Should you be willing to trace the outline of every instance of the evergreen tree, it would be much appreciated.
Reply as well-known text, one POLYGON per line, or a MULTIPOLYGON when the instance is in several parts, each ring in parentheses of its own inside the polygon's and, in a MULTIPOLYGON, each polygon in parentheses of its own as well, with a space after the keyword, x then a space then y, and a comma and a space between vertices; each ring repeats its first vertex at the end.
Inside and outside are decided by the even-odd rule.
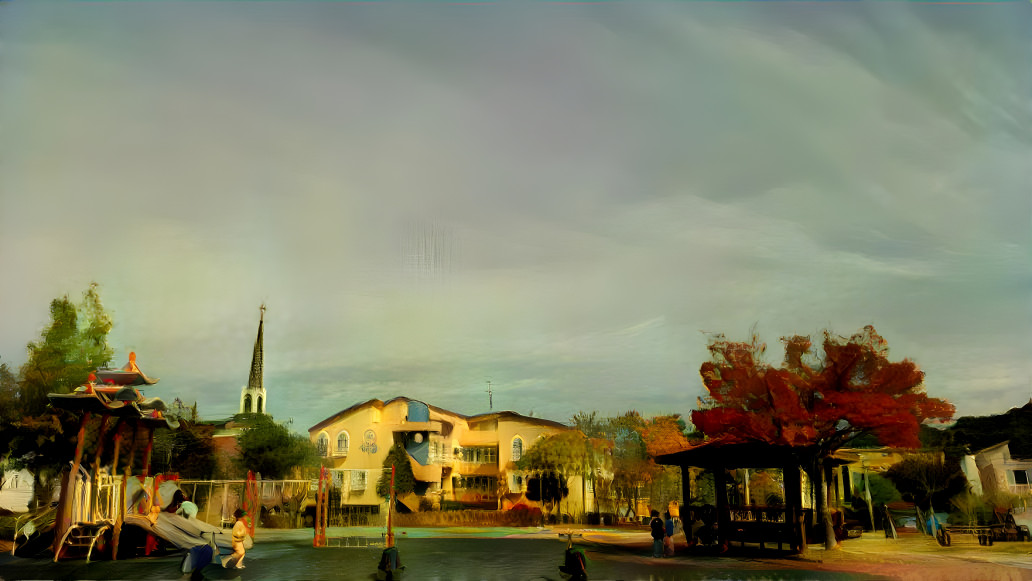
POLYGON ((396 496, 413 492, 415 488, 415 478, 410 463, 408 454, 400 443, 396 443, 390 450, 383 463, 384 469, 377 483, 376 491, 379 496, 387 498, 390 492, 391 470, 392 464, 395 468, 394 487, 396 496))

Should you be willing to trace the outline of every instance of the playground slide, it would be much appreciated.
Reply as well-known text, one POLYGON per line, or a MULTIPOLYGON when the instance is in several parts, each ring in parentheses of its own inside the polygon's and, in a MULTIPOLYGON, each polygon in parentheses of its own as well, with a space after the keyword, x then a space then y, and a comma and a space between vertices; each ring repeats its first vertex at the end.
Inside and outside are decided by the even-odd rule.
POLYGON ((213 536, 217 546, 221 549, 232 549, 232 535, 230 530, 217 527, 195 518, 188 518, 175 514, 163 512, 158 514, 157 522, 152 524, 146 516, 129 514, 125 518, 125 524, 134 525, 151 533, 179 549, 189 549, 196 546, 208 545, 213 536))

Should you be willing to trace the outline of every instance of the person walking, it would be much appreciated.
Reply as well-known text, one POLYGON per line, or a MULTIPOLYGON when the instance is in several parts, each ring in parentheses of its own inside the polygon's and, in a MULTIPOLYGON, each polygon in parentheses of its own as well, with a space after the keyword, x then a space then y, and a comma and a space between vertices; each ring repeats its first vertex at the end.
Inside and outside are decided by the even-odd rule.
POLYGON ((659 518, 659 514, 657 510, 651 510, 651 516, 650 527, 653 540, 653 557, 660 558, 663 556, 663 547, 665 532, 665 527, 663 521, 659 518))
POLYGON ((232 543, 233 553, 223 560, 223 568, 230 568, 232 564, 238 569, 244 568, 242 561, 245 555, 244 543, 248 535, 248 530, 244 518, 247 514, 244 510, 237 508, 233 515, 237 519, 232 529, 232 543))

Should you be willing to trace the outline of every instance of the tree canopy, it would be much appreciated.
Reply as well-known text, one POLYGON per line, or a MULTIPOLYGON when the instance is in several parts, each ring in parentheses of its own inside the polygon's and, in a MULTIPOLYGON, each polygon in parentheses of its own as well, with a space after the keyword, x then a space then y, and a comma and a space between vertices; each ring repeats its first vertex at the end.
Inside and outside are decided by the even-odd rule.
POLYGON ((236 465, 243 470, 249 470, 259 473, 266 478, 283 478, 288 476, 295 467, 317 466, 319 461, 318 451, 308 438, 291 432, 287 427, 275 422, 272 417, 264 414, 253 414, 244 419, 246 424, 237 440, 237 445, 240 452, 239 456, 235 461, 236 465))
POLYGON ((934 506, 941 508, 949 508, 949 499, 966 491, 969 486, 957 460, 934 454, 915 454, 907 457, 887 470, 886 475, 900 492, 910 497, 920 506, 934 510, 934 506))
POLYGON ((873 434, 884 446, 919 447, 919 426, 926 420, 951 418, 955 408, 944 400, 928 397, 923 386, 924 374, 912 360, 889 361, 887 343, 870 325, 847 339, 825 331, 821 354, 814 353, 809 336, 784 337, 785 357, 782 367, 774 367, 762 359, 766 346, 754 335, 750 342, 731 342, 719 334, 709 344, 712 359, 701 366, 700 373, 709 394, 702 402, 702 409, 692 412, 692 421, 701 432, 710 437, 722 436, 731 440, 753 440, 778 445, 813 448, 815 456, 826 456, 861 434, 873 434))
POLYGON ((107 343, 107 336, 113 325, 112 317, 104 309, 100 298, 98 285, 94 283, 84 292, 82 302, 77 306, 66 296, 53 300, 50 306, 51 322, 43 331, 39 340, 27 344, 28 359, 20 370, 20 394, 21 412, 25 415, 37 415, 45 412, 48 405, 47 393, 67 393, 86 382, 89 374, 98 368, 107 366, 111 363, 114 351, 107 343))
POLYGON ((52 479, 73 455, 76 443, 77 421, 74 414, 49 407, 48 393, 67 393, 86 382, 91 371, 110 364, 114 353, 107 342, 107 336, 112 327, 112 318, 103 307, 97 283, 93 283, 83 294, 83 300, 77 305, 66 296, 53 300, 50 305, 51 320, 41 333, 40 338, 27 344, 28 357, 16 376, 6 364, 0 366, 0 423, 0 455, 10 460, 14 466, 25 468, 32 472, 36 481, 35 492, 45 497, 52 479))

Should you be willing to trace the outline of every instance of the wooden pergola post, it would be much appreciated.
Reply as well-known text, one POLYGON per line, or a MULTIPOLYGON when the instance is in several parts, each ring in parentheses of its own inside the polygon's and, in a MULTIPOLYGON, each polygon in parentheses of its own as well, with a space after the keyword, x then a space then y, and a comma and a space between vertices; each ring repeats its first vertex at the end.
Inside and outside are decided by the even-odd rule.
POLYGON ((727 495, 727 470, 722 464, 714 470, 715 495, 718 523, 718 545, 725 546, 728 542, 728 531, 731 521, 727 495))
MULTIPOLYGON (((124 519, 124 515, 127 509, 125 500, 126 480, 126 476, 120 479, 119 489, 120 487, 119 502, 116 513, 112 539, 112 561, 117 560, 117 555, 121 529, 124 519)), ((118 469, 119 457, 121 449, 123 420, 119 419, 115 426, 114 447, 111 472, 112 476, 118 474, 118 469)))
POLYGON ((54 532, 55 536, 52 547, 54 554, 54 562, 58 561, 61 551, 61 545, 65 535, 71 525, 71 512, 75 497, 75 481, 81 462, 84 450, 86 429, 88 423, 92 416, 91 412, 85 412, 81 420, 77 436, 77 444, 71 469, 67 477, 63 479, 55 521, 54 532))
POLYGON ((152 427, 146 427, 148 442, 145 450, 142 470, 144 477, 150 476, 151 457, 153 448, 154 430, 152 427))
POLYGON ((790 533, 792 551, 803 553, 806 549, 806 537, 805 514, 802 509, 802 491, 800 470, 797 464, 789 462, 783 466, 783 479, 785 491, 785 524, 790 533))

